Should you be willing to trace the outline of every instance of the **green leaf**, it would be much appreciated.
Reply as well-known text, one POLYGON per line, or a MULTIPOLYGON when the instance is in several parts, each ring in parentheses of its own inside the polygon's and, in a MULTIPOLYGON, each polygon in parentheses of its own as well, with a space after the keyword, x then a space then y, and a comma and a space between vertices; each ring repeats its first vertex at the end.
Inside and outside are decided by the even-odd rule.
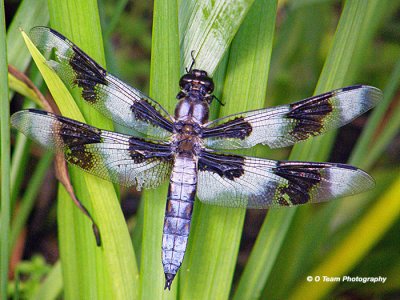
MULTIPOLYGON (((71 178, 78 197, 86 206, 96 221, 100 229, 102 241, 102 248, 97 248, 90 224, 83 214, 75 207, 63 188, 59 188, 59 217, 60 251, 63 268, 64 289, 66 298, 86 298, 99 297, 123 299, 132 299, 137 292, 135 285, 138 279, 137 270, 132 245, 129 239, 129 235, 113 185, 110 183, 81 172, 76 169, 71 169, 71 178)), ((71 37, 100 62, 105 62, 100 45, 102 44, 101 35, 95 1, 81 1, 71 6, 70 0, 59 3, 49 2, 51 22, 55 28, 63 28, 64 34, 71 37), (79 29, 75 26, 80 23, 79 29), (67 27, 71 32, 66 32, 67 27)), ((68 91, 55 74, 45 63, 43 59, 38 61, 38 65, 54 98, 63 114, 78 120, 84 120, 68 91)), ((87 120, 102 128, 110 127, 110 120, 106 121, 91 110, 85 107, 84 111, 87 120)), ((38 53, 34 53, 35 58, 39 57, 38 53)))
MULTIPOLYGON (((171 112, 176 103, 175 99, 178 89, 179 75, 179 46, 177 6, 176 1, 160 0, 154 2, 151 67, 150 82, 150 96, 155 99, 164 107, 171 112)), ((176 292, 177 278, 176 278, 171 291, 164 291, 164 275, 161 260, 161 247, 163 224, 163 220, 165 209, 165 201, 167 193, 167 183, 161 187, 153 190, 143 191, 142 198, 144 206, 143 228, 140 279, 140 299, 159 299, 165 297, 174 297, 176 292)))
MULTIPOLYGON (((180 293, 184 299, 225 299, 229 296, 240 242, 245 210, 210 206, 201 204, 196 200, 188 249, 181 272, 181 283, 180 293)), ((224 85, 222 102, 227 103, 221 108, 220 117, 235 113, 263 107, 265 96, 275 21, 276 9, 276 1, 256 0, 250 10, 233 41, 229 54, 228 65, 224 85)), ((215 81, 217 86, 223 83, 215 81)), ((233 34, 229 30, 227 34, 233 34)))
POLYGON ((1 156, 0 166, 1 172, 1 203, 0 226, 0 231, 1 235, 0 240, 0 299, 7 299, 7 288, 9 264, 9 241, 10 219, 10 136, 10 114, 8 92, 8 79, 7 60, 6 31, 5 26, 4 3, 2 0, 0 3, 0 84, 0 124, 1 146, 0 144, 1 156))
POLYGON ((32 42, 23 30, 21 33, 28 49, 31 54, 33 59, 42 75, 54 99, 62 114, 75 119, 84 123, 84 119, 77 106, 73 98, 61 80, 53 70, 47 65, 46 60, 32 42))
POLYGON ((196 66, 201 66, 201 69, 206 70, 210 76, 213 74, 223 55, 230 45, 231 42, 254 0, 236 0, 234 1, 220 0, 208 2, 206 1, 192 1, 182 1, 179 10, 179 24, 182 70, 187 67, 192 63, 191 53, 194 51, 196 66))

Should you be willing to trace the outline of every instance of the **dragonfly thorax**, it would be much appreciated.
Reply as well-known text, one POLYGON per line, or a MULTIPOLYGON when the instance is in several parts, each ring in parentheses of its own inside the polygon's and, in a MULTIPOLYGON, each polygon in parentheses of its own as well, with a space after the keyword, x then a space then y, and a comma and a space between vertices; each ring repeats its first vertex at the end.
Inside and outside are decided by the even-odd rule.
POLYGON ((208 102, 203 101, 199 100, 195 100, 188 96, 186 96, 180 100, 176 107, 175 112, 175 121, 179 122, 203 124, 207 122, 209 117, 209 106, 208 102))

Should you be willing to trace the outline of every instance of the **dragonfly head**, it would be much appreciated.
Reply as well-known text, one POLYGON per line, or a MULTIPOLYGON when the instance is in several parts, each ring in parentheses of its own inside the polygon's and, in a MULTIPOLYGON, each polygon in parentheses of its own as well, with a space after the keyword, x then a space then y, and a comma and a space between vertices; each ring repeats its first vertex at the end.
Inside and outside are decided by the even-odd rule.
POLYGON ((199 100, 204 100, 210 103, 214 97, 212 94, 214 90, 214 84, 212 79, 208 76, 207 72, 203 70, 194 69, 182 76, 179 83, 181 90, 177 97, 179 99, 189 94, 196 94, 199 96, 199 100))

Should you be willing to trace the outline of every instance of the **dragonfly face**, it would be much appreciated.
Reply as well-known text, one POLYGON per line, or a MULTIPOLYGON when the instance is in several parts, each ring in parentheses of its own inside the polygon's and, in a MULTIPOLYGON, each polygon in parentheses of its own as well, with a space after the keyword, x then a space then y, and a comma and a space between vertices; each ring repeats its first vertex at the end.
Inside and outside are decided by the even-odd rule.
POLYGON ((214 84, 212 79, 208 75, 206 71, 194 69, 181 77, 179 84, 181 91, 177 96, 178 99, 189 96, 191 98, 197 99, 199 100, 208 102, 210 104, 213 98, 214 84))
POLYGON ((178 103, 173 117, 154 100, 110 74, 65 37, 51 29, 37 26, 31 32, 32 40, 43 54, 54 51, 56 58, 49 63, 67 85, 78 87, 85 101, 116 122, 153 137, 149 139, 102 130, 52 113, 30 109, 15 113, 11 118, 13 126, 45 147, 63 152, 67 161, 96 176, 124 185, 139 188, 154 188, 169 178, 169 184, 162 242, 162 260, 166 281, 165 288, 169 288, 183 260, 188 240, 195 196, 204 203, 229 207, 252 208, 268 208, 292 206, 307 203, 315 203, 362 192, 373 187, 374 181, 367 173, 355 167, 343 164, 290 161, 277 161, 226 153, 220 150, 248 148, 262 143, 272 148, 285 147, 342 126, 373 107, 382 97, 381 91, 373 87, 361 85, 347 87, 316 96, 291 104, 239 113, 209 122, 209 105, 213 99, 214 83, 205 71, 194 69, 183 75, 179 83, 181 90, 177 95, 178 103))

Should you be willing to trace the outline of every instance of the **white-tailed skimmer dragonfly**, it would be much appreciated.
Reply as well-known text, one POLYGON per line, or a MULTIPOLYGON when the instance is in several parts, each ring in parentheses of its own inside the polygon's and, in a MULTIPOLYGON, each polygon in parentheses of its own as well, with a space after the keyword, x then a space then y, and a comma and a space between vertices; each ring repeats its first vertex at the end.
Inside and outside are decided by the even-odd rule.
POLYGON ((44 147, 63 152, 68 162, 90 173, 119 184, 141 188, 154 188, 169 178, 169 184, 162 241, 162 260, 166 281, 165 288, 169 288, 183 260, 188 240, 195 195, 202 203, 231 207, 262 209, 320 202, 361 192, 373 187, 374 181, 368 174, 357 168, 346 164, 291 161, 278 161, 218 152, 219 150, 249 148, 261 143, 272 148, 286 147, 344 125, 373 107, 382 97, 381 91, 374 87, 362 85, 351 86, 329 92, 291 104, 239 113, 209 122, 209 106, 215 97, 213 81, 205 71, 191 68, 180 78, 175 114, 171 115, 154 100, 110 74, 75 45, 59 33, 46 27, 35 27, 29 35, 40 51, 46 54, 53 53, 54 57, 48 63, 68 86, 80 88, 82 97, 86 102, 117 123, 132 128, 151 137, 147 139, 103 130, 51 113, 34 109, 19 111, 12 116, 12 125, 44 147))

